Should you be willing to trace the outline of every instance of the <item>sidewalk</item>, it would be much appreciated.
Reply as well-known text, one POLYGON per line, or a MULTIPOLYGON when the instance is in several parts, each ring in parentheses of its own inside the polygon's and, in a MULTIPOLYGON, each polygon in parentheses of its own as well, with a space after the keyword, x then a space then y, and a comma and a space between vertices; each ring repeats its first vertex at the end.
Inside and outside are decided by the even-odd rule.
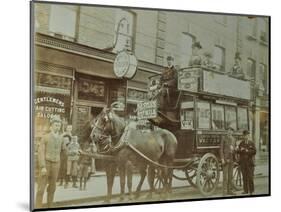
MULTIPOLYGON (((97 172, 94 176, 93 175, 87 183, 87 189, 80 191, 79 188, 71 188, 72 184, 70 182, 69 188, 66 189, 62 186, 58 186, 55 195, 55 199, 56 205, 66 205, 70 206, 71 205, 80 204, 92 201, 103 203, 102 202, 107 193, 107 188, 106 177, 104 172, 97 172)), ((268 168, 267 163, 260 163, 255 168, 255 177, 257 178, 264 177, 268 177, 268 168)), ((120 179, 117 175, 114 180, 113 190, 113 195, 118 195, 120 192, 120 179)), ((187 181, 181 181, 173 178, 173 188, 180 187, 190 186, 187 181)), ((133 191, 135 191, 140 178, 139 174, 134 174, 133 179, 133 191)), ((146 178, 144 182, 142 187, 142 191, 148 190, 149 186, 146 178)), ((178 170, 174 170, 178 176, 184 176, 184 172, 178 170)), ((46 191, 45 193, 43 202, 46 203, 46 191)), ((219 180, 222 181, 222 172, 219 180)), ((128 191, 126 186, 125 192, 128 191)))

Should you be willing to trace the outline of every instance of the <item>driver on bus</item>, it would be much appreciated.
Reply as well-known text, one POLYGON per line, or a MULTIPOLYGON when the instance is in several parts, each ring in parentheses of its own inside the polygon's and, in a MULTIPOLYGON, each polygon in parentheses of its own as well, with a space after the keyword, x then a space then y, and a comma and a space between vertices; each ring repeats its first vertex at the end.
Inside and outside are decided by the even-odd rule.
POLYGON ((162 93, 161 97, 160 106, 161 107, 166 105, 165 99, 169 100, 168 101, 168 105, 170 105, 172 102, 172 98, 175 96, 177 88, 177 70, 174 65, 174 59, 172 56, 168 56, 167 59, 167 66, 163 72, 162 73, 160 80, 160 86, 162 89, 162 93))

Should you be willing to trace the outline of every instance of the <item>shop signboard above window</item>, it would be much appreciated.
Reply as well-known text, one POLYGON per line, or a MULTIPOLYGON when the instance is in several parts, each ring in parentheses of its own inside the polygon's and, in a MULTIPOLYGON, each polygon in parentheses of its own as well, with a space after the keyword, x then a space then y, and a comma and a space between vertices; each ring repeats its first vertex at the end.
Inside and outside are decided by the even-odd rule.
POLYGON ((128 92, 128 100, 131 101, 136 101, 136 102, 140 101, 144 101, 147 97, 147 92, 133 89, 130 89, 129 87, 128 92))
POLYGON ((40 73, 36 73, 36 84, 37 86, 41 86, 55 88, 70 90, 72 85, 72 80, 71 78, 63 77, 55 75, 40 73))
POLYGON ((97 80, 88 79, 80 78, 78 81, 78 98, 82 100, 95 101, 100 101, 104 102, 105 100, 105 84, 103 81, 97 80))

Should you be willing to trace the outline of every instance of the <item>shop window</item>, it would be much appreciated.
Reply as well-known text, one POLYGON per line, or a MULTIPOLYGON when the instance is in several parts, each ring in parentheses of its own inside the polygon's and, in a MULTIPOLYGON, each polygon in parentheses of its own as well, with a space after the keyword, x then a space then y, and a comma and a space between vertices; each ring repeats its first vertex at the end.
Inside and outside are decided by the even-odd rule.
POLYGON ((237 130, 237 119, 236 108, 234 107, 230 107, 226 106, 225 109, 225 123, 226 129, 230 127, 234 129, 235 130, 237 130))
POLYGON ((135 18, 135 14, 127 10, 120 10, 116 13, 115 26, 114 46, 113 52, 118 52, 123 50, 126 49, 130 51, 133 51, 133 44, 135 25, 134 27, 135 18))
POLYGON ((247 109, 245 108, 238 108, 238 129, 241 130, 248 130, 248 116, 247 109))
POLYGON ((212 129, 224 129, 224 107, 221 105, 212 105, 212 129))
POLYGON ((181 123, 181 129, 187 129, 191 130, 194 129, 194 102, 192 101, 186 101, 181 104, 181 113, 180 117, 181 123))
POLYGON ((76 21, 77 11, 76 7, 71 6, 59 5, 51 5, 50 17, 49 22, 49 31, 55 35, 53 36, 58 36, 64 39, 72 40, 75 38, 76 30, 76 21))
POLYGON ((181 49, 181 67, 187 67, 189 63, 189 58, 191 58, 192 52, 192 44, 194 43, 195 39, 195 37, 189 34, 183 33, 182 32, 181 39, 180 47, 181 49))
POLYGON ((97 80, 86 79, 80 78, 78 81, 78 98, 82 100, 95 101, 100 101, 104 102, 105 100, 105 84, 103 81, 97 80))
POLYGON ((198 102, 197 105, 197 120, 198 128, 201 129, 210 129, 210 103, 204 102, 198 102))
POLYGON ((219 46, 215 46, 214 49, 214 65, 215 65, 217 70, 224 71, 225 63, 225 50, 224 48, 219 46))

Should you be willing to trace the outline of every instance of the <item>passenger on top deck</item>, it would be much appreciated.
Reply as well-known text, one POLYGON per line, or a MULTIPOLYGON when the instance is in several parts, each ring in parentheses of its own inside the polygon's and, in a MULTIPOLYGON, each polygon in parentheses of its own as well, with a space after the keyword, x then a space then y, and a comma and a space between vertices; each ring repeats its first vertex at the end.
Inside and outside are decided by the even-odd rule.
POLYGON ((233 66, 230 72, 229 73, 230 76, 240 79, 245 79, 245 75, 242 68, 241 61, 240 53, 238 52, 236 52, 235 56, 234 60, 235 59, 234 65, 233 66))
POLYGON ((211 52, 207 51, 205 52, 204 52, 203 56, 204 56, 202 64, 204 67, 211 69, 216 69, 216 67, 213 62, 213 56, 211 52))
POLYGON ((202 65, 202 56, 200 52, 200 51, 202 48, 201 44, 199 43, 201 42, 195 42, 194 44, 193 42, 192 49, 192 54, 189 61, 189 66, 197 66, 202 65))

